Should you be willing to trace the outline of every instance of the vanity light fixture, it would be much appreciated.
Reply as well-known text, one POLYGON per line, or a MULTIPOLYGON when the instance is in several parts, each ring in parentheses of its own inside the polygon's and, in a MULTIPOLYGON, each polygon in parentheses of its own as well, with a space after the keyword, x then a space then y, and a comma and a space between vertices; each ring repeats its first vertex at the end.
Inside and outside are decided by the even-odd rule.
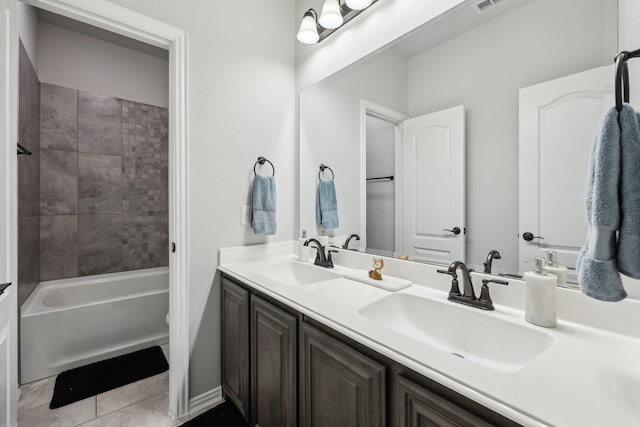
POLYGON ((321 14, 317 22, 323 27, 329 29, 335 29, 339 27, 343 24, 344 20, 342 15, 342 11, 338 0, 325 0, 323 5, 321 14))
POLYGON ((317 15, 314 9, 310 9, 305 13, 300 26, 299 31, 297 34, 297 38, 301 43, 308 44, 313 44, 319 42, 319 38, 317 22, 317 15))
POLYGON ((359 14, 378 0, 324 0, 320 17, 314 9, 307 10, 304 15, 297 34, 297 38, 301 43, 308 44, 318 43, 359 14))
POLYGON ((346 6, 353 10, 361 10, 365 9, 371 5, 372 4, 372 0, 346 0, 346 6))

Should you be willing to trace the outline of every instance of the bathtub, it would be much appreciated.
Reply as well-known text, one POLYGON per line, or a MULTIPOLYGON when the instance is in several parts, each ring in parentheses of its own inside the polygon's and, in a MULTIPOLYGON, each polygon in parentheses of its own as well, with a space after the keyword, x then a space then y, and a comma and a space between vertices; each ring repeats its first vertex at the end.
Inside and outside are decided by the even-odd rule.
POLYGON ((154 345, 168 343, 169 329, 165 320, 169 305, 169 271, 167 267, 149 269, 41 282, 23 305, 20 314, 20 337, 21 383, 27 383, 54 375, 66 370, 154 345))

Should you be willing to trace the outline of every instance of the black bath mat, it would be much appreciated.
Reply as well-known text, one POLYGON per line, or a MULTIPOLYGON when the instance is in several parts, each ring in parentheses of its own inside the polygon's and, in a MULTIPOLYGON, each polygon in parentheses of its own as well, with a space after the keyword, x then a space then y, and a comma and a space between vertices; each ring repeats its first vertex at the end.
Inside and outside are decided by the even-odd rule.
POLYGON ((62 372, 57 376, 53 395, 50 405, 50 409, 58 408, 84 399, 134 382, 164 372, 170 368, 160 346, 155 346, 131 353, 94 363, 62 372))
POLYGON ((190 420, 180 426, 183 427, 249 427, 248 423, 245 421, 240 413, 232 402, 227 401, 190 420))

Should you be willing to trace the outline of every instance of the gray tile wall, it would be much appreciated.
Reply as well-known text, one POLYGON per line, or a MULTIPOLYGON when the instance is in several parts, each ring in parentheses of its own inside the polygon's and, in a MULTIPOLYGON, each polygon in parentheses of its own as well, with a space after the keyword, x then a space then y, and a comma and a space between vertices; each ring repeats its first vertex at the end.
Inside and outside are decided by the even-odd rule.
POLYGON ((40 224, 39 210, 40 196, 40 106, 40 84, 38 77, 21 41, 19 47, 19 85, 18 102, 19 106, 18 129, 19 142, 32 152, 31 156, 22 155, 18 156, 18 307, 20 307, 36 287, 40 279, 39 258, 40 224))
POLYGON ((168 265, 168 116, 167 109, 87 92, 42 83, 41 136, 42 148, 40 212, 41 216, 41 280, 48 280, 162 266, 168 265))

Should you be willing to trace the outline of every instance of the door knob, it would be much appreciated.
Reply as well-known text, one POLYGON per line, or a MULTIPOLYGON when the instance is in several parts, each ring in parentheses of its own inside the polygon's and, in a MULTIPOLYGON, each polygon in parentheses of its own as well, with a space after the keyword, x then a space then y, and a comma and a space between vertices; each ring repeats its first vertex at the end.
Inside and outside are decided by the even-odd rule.
POLYGON ((455 235, 457 235, 461 233, 461 229, 459 227, 455 227, 452 229, 443 229, 443 231, 445 231, 453 233, 455 235))
POLYGON ((529 232, 525 232, 522 236, 525 241, 531 241, 534 239, 544 239, 544 237, 538 236, 534 236, 533 233, 529 232))

